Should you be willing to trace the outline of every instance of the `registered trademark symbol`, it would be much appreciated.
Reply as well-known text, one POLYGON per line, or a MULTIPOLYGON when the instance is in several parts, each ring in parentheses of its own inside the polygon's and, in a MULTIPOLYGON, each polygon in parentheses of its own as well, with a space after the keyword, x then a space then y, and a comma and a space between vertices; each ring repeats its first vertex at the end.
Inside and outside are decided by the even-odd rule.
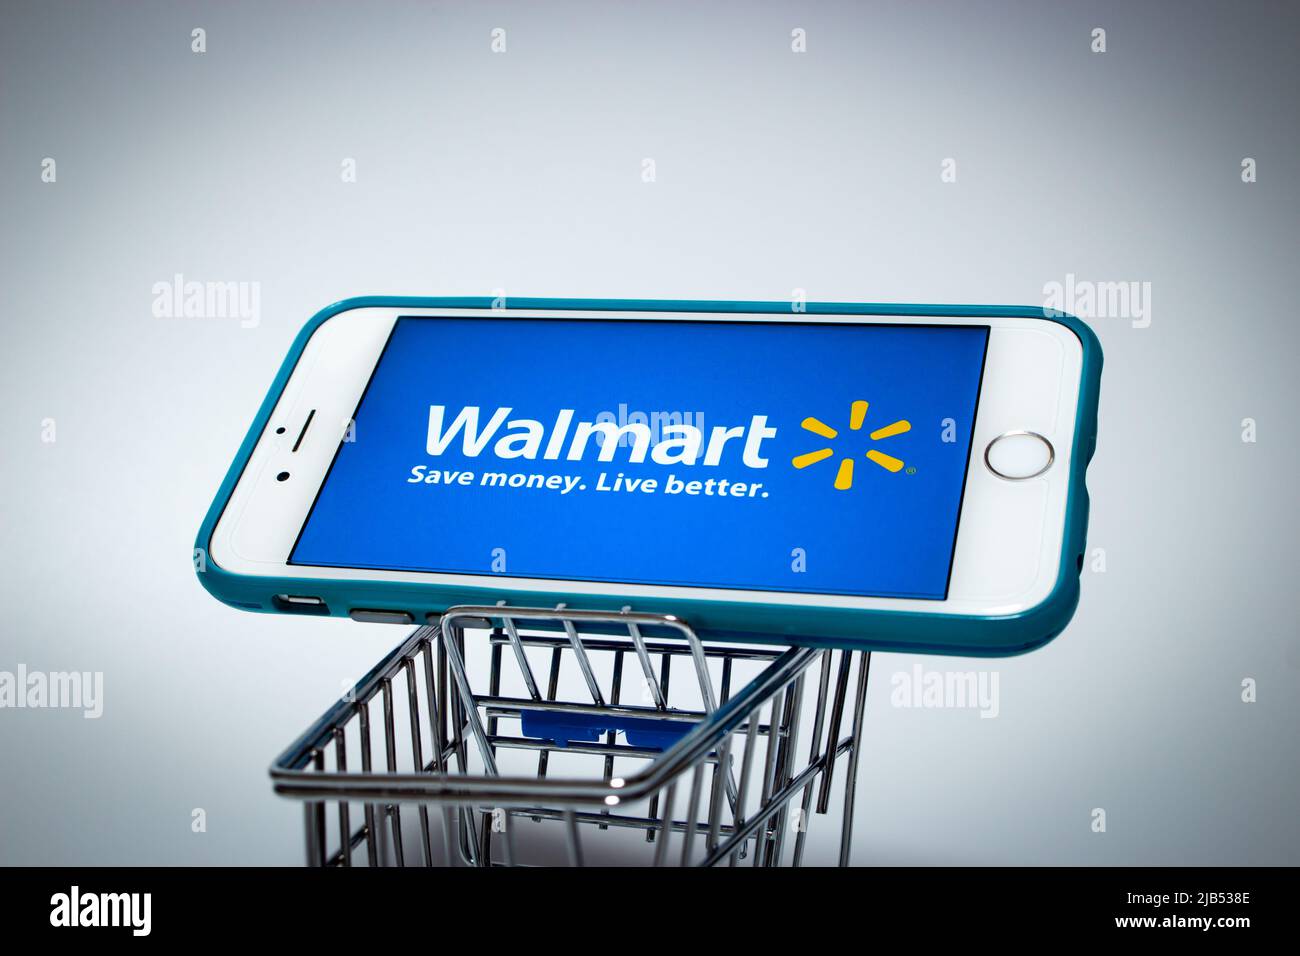
POLYGON ((909 475, 915 474, 917 470, 915 466, 910 466, 906 468, 905 473, 909 475))

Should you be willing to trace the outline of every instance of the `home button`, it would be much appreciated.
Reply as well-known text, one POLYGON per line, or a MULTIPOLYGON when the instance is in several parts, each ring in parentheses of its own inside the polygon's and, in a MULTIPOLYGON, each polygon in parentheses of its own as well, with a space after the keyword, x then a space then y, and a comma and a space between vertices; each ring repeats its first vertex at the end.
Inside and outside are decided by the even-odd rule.
POLYGON ((1033 432, 1020 430, 1007 432, 992 440, 986 448, 984 456, 986 466, 997 476, 1006 480, 1018 481, 1036 477, 1046 472, 1054 462, 1055 455, 1053 446, 1045 437, 1033 432))

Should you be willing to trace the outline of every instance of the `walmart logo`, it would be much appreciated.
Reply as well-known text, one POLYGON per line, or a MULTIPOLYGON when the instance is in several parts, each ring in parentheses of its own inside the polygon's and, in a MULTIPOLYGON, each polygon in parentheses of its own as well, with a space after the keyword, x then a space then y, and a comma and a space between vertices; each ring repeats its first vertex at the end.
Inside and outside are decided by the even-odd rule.
MULTIPOLYGON (((866 458, 892 473, 898 473, 904 466, 904 461, 870 447, 865 453, 866 458)), ((842 457, 833 485, 838 490, 848 490, 852 486, 854 470, 854 457, 842 457)), ((878 441, 908 432, 912 426, 905 420, 899 420, 868 433, 871 441, 878 441)), ((797 469, 802 469, 833 456, 835 452, 830 446, 794 457, 792 464, 797 469)), ((814 417, 808 417, 800 424, 803 429, 831 441, 835 440, 839 434, 836 430, 814 417)), ((851 403, 849 427, 851 431, 860 431, 865 421, 869 405, 868 401, 858 400, 851 403)))

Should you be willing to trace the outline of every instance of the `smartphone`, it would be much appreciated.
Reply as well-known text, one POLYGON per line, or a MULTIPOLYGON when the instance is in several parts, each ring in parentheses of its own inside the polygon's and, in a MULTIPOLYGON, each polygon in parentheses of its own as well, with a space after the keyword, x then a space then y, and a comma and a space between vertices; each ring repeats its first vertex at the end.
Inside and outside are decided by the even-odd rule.
POLYGON ((1088 507, 1084 472, 1094 449, 1101 351, 1093 333, 1075 318, 1027 308, 764 303, 513 300, 503 309, 486 300, 370 299, 339 302, 308 322, 286 359, 200 531, 196 554, 203 586, 227 604, 250 610, 412 623, 462 604, 620 609, 676 615, 710 638, 983 655, 1011 654, 1036 647, 1064 629, 1077 603, 1088 507))

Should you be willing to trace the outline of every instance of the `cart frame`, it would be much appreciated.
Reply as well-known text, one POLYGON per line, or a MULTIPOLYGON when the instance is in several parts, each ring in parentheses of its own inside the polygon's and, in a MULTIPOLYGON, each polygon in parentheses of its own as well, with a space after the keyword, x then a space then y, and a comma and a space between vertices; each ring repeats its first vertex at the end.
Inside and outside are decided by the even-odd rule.
POLYGON ((568 863, 582 865, 585 859, 581 829, 639 828, 654 847, 654 863, 760 865, 802 864, 809 811, 829 812, 836 763, 846 760, 838 864, 849 862, 870 652, 703 643, 686 622, 672 615, 498 606, 453 607, 435 623, 417 628, 279 756, 269 770, 276 793, 303 802, 308 865, 347 866, 363 845, 368 863, 405 865, 412 839, 425 866, 437 859, 430 809, 442 812, 443 861, 450 865, 518 865, 515 820, 562 822, 568 863), (665 727, 691 725, 675 744, 659 748, 620 743, 613 728, 594 741, 505 735, 500 724, 526 715, 542 719, 658 722, 665 727), (476 687, 465 657, 467 631, 487 629, 491 656, 486 690, 476 687), (549 776, 548 757, 559 752, 586 755, 604 764, 596 779, 549 776), (684 658, 692 663, 700 707, 684 708, 670 702, 671 663, 684 658), (562 663, 572 660, 591 701, 559 699, 556 680, 562 663), (537 775, 503 775, 497 763, 501 752, 536 751, 537 775), (625 664, 640 670, 649 704, 637 705, 620 701, 625 664), (818 664, 809 738, 802 740, 805 679, 818 664), (512 697, 501 690, 504 669, 513 663, 526 692, 512 697), (417 804, 419 836, 408 837, 401 818, 401 804, 417 804), (733 669, 742 663, 763 669, 739 690, 732 690, 733 669), (549 680, 539 682, 526 649, 550 659, 549 680), (612 659, 612 679, 602 688, 595 658, 612 659), (358 737, 361 769, 349 769, 349 734, 358 737), (617 775, 615 759, 645 761, 632 773, 617 775), (353 801, 365 805, 358 827, 351 823, 353 801), (840 732, 852 696, 849 734, 840 732), (399 754, 416 769, 399 771, 399 754), (326 820, 339 836, 330 847, 326 820), (631 813, 633 805, 648 803, 648 811, 631 813), (373 721, 372 704, 380 709, 380 726, 373 721), (383 767, 373 758, 375 749, 383 750, 383 767), (797 797, 796 826, 788 823, 797 797), (788 853, 785 836, 796 834, 788 853), (679 815, 678 796, 688 795, 679 815))

